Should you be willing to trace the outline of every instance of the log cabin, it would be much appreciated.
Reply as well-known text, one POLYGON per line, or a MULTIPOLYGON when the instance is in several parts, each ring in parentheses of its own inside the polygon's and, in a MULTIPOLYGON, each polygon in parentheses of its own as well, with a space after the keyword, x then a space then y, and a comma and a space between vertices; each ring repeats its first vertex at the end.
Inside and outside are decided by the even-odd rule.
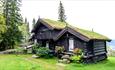
POLYGON ((107 37, 105 36, 100 34, 93 31, 90 31, 79 28, 72 26, 69 24, 65 22, 56 21, 48 19, 40 18, 37 22, 32 30, 33 36, 32 34, 31 40, 33 40, 45 47, 47 47, 52 50, 55 50, 55 47, 58 46, 64 46, 66 52, 70 52, 74 50, 75 48, 79 48, 83 50, 84 60, 85 58, 86 62, 94 61, 98 61, 103 60, 107 58, 107 51, 106 47, 107 49, 106 42, 108 41, 112 41, 107 37))

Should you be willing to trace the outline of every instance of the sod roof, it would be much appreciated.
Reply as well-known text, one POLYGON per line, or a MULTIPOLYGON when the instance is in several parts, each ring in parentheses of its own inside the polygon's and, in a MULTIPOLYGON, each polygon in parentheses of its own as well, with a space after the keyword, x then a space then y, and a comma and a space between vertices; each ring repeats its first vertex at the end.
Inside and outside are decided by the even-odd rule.
POLYGON ((66 23, 64 22, 56 21, 48 19, 42 19, 43 21, 47 23, 52 27, 56 29, 64 29, 66 27, 66 23))
POLYGON ((94 39, 105 40, 111 40, 109 38, 105 36, 98 33, 92 31, 86 30, 72 26, 67 23, 58 21, 56 21, 48 19, 41 19, 55 29, 63 29, 67 26, 66 25, 71 28, 77 32, 78 32, 87 37, 90 39, 94 39))

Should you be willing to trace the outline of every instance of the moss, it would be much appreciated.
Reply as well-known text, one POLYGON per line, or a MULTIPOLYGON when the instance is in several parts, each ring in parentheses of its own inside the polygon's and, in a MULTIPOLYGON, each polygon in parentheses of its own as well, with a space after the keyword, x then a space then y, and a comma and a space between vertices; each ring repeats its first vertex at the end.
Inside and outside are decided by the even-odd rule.
POLYGON ((78 32, 82 34, 90 39, 94 39, 107 40, 111 40, 105 36, 98 33, 86 30, 72 26, 67 23, 58 21, 56 21, 48 19, 41 19, 44 21, 54 28, 57 29, 64 29, 66 26, 67 24, 68 26, 69 27, 73 29, 77 32, 78 32))
POLYGON ((77 31, 82 34, 86 36, 90 39, 103 39, 108 40, 110 39, 105 36, 95 32, 82 29, 78 28, 76 28, 76 32, 77 31))
POLYGON ((54 28, 58 29, 62 29, 66 27, 66 23, 64 22, 56 21, 48 19, 41 19, 44 21, 54 28))

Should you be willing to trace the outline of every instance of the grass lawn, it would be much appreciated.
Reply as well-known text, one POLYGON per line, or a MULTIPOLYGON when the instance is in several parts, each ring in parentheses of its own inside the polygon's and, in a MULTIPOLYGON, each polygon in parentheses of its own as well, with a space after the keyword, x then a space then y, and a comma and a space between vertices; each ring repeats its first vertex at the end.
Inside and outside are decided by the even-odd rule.
POLYGON ((44 59, 38 58, 40 59, 35 59, 31 57, 33 55, 17 55, 19 56, 13 55, 0 55, 0 70, 114 70, 115 68, 115 57, 109 57, 108 60, 104 61, 94 64, 75 64, 77 63, 66 64, 62 65, 57 63, 57 59, 56 58, 50 59, 44 59))

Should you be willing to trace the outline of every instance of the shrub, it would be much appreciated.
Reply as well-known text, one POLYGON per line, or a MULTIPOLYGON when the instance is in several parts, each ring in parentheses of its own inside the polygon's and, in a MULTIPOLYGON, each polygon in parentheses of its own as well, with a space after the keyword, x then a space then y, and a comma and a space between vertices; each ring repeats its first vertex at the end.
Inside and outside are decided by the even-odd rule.
POLYGON ((74 55, 70 57, 70 61, 71 60, 75 62, 81 62, 82 60, 82 53, 83 53, 81 49, 77 48, 76 47, 73 51, 74 55))
POLYGON ((81 55, 73 55, 75 56, 71 56, 70 59, 71 60, 75 62, 80 62, 81 60, 81 55))
POLYGON ((42 46, 37 43, 33 45, 32 48, 32 53, 36 54, 37 51, 39 47, 40 47, 42 46))
POLYGON ((56 46, 55 53, 56 51, 56 55, 59 59, 60 58, 63 56, 64 49, 65 50, 63 46, 56 46))
POLYGON ((75 48, 73 51, 74 54, 77 55, 82 55, 82 50, 78 48, 75 48))
POLYGON ((40 57, 47 58, 53 57, 51 56, 53 55, 49 54, 50 52, 51 51, 47 48, 45 47, 41 47, 36 50, 36 55, 40 57))
POLYGON ((65 49, 64 50, 64 46, 56 46, 55 52, 58 53, 63 53, 65 49))

